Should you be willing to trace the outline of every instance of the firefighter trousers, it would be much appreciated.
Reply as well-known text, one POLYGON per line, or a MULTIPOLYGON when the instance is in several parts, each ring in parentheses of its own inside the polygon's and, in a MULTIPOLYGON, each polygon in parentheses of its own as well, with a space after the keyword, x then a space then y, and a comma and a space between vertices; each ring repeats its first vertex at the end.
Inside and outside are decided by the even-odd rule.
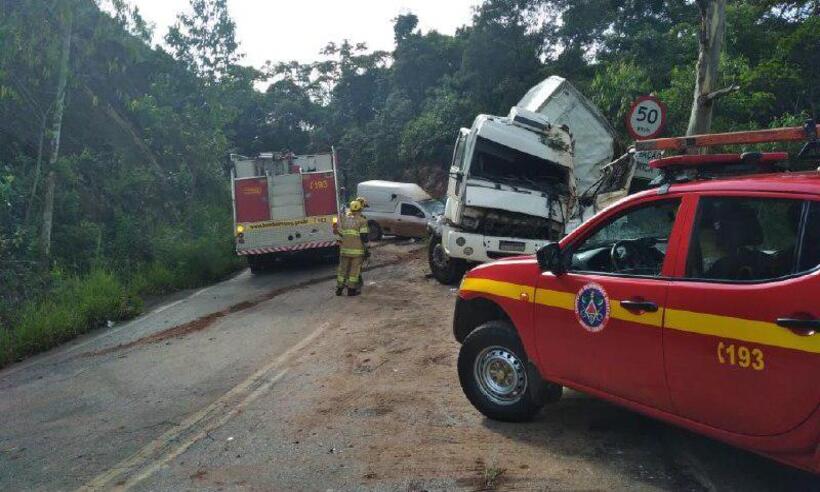
POLYGON ((364 259, 364 256, 351 256, 341 255, 339 262, 337 274, 337 287, 341 288, 346 286, 350 289, 358 290, 361 286, 361 271, 364 259))

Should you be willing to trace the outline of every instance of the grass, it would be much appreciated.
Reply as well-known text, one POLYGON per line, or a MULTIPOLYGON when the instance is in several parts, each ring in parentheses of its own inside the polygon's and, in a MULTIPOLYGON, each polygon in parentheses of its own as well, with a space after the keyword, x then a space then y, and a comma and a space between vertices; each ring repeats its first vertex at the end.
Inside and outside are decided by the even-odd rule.
POLYGON ((240 268, 243 264, 230 249, 203 239, 177 244, 157 261, 146 264, 129 274, 117 274, 99 267, 81 277, 58 278, 50 292, 42 298, 24 303, 11 317, 11 327, 0 326, 0 367, 53 347, 110 321, 124 320, 141 313, 144 296, 157 295, 180 289, 197 287, 215 281, 240 268))
POLYGON ((502 468, 494 464, 492 464, 483 467, 482 474, 483 485, 485 490, 495 490, 499 483, 499 480, 503 474, 507 471, 506 468, 502 468))

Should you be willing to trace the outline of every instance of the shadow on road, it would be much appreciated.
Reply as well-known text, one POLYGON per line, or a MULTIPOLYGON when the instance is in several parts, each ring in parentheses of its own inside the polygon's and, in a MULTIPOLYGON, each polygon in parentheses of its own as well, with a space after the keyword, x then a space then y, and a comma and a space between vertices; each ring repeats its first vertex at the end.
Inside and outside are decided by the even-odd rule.
POLYGON ((619 474, 626 474, 637 483, 657 486, 673 484, 675 490, 720 490, 749 492, 758 490, 803 491, 820 491, 820 481, 812 475, 751 453, 661 422, 597 399, 569 391, 559 403, 546 406, 533 422, 525 424, 511 424, 484 419, 484 427, 500 435, 542 449, 545 453, 575 457, 609 467, 619 474))

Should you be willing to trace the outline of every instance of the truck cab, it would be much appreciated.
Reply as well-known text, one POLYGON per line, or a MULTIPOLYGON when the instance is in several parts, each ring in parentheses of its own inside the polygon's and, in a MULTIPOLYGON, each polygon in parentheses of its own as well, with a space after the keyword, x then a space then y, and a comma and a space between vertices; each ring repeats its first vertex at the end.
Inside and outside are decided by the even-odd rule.
MULTIPOLYGON (((533 87, 506 116, 478 115, 469 129, 462 127, 455 143, 448 184, 445 212, 441 219, 432 224, 429 263, 434 277, 446 284, 457 283, 470 264, 483 263, 506 257, 533 253, 546 242, 559 239, 583 220, 585 213, 577 199, 588 190, 595 189, 606 165, 611 162, 614 152, 615 132, 592 104, 565 79, 553 76, 533 87)), ((617 185, 590 202, 589 208, 596 209, 604 205, 599 198, 624 197, 629 175, 617 185)))

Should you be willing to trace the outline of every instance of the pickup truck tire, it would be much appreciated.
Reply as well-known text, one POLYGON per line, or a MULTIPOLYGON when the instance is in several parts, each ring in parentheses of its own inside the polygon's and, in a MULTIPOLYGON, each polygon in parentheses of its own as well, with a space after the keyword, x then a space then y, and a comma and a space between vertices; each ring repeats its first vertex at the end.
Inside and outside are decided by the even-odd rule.
POLYGON ((368 221, 368 227, 369 231, 368 236, 369 241, 380 241, 383 236, 383 232, 381 226, 377 222, 370 220, 372 221, 368 221))
POLYGON ((468 268, 466 260, 449 257, 444 249, 440 236, 431 236, 428 248, 428 262, 432 275, 441 283, 447 285, 452 285, 459 282, 468 268))
POLYGON ((528 371, 529 365, 526 354, 513 326, 505 321, 489 321, 479 326, 467 336, 460 350, 457 364, 460 383, 465 394, 474 407, 487 417, 496 420, 508 422, 522 422, 531 420, 546 402, 543 395, 548 392, 550 383, 544 381, 532 371, 528 371))

